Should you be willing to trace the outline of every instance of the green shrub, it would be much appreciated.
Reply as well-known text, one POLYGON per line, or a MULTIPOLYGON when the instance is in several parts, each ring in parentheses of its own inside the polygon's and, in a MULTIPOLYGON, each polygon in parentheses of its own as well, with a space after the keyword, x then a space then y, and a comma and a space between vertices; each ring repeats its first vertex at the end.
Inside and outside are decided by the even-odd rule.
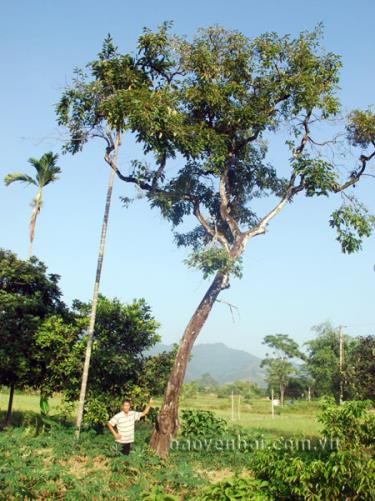
POLYGON ((370 404, 366 402, 346 402, 339 407, 332 401, 324 401, 323 410, 319 419, 324 425, 323 434, 326 439, 338 439, 339 450, 335 451, 317 449, 312 451, 304 452, 300 451, 270 450, 257 451, 251 456, 249 465, 257 479, 269 482, 267 494, 273 499, 304 500, 318 501, 323 500, 359 500, 363 501, 375 499, 375 462, 371 456, 370 444, 374 436, 374 417, 368 411, 370 404))
POLYGON ((346 448, 351 449, 361 447, 368 447, 372 445, 375 437, 375 416, 368 412, 372 405, 371 401, 351 401, 345 402, 341 405, 336 405, 332 399, 325 399, 322 406, 323 412, 318 418, 324 427, 322 432, 325 437, 329 438, 333 437, 338 439, 340 444, 340 448, 346 448))
POLYGON ((194 410, 182 410, 181 414, 182 418, 182 422, 181 435, 185 437, 207 438, 220 436, 227 431, 227 424, 224 419, 216 417, 212 411, 194 410))
POLYGON ((270 451, 263 451, 255 453, 250 462, 250 466, 257 479, 268 481, 268 495, 275 499, 302 500, 342 500, 346 499, 355 500, 373 500, 375 495, 375 463, 366 453, 359 451, 345 451, 331 452, 327 457, 315 458, 310 454, 299 455, 288 452, 270 451))
POLYGON ((95 429, 96 431, 101 432, 103 431, 104 425, 110 418, 107 406, 104 402, 97 398, 92 398, 87 400, 84 410, 84 422, 95 429))

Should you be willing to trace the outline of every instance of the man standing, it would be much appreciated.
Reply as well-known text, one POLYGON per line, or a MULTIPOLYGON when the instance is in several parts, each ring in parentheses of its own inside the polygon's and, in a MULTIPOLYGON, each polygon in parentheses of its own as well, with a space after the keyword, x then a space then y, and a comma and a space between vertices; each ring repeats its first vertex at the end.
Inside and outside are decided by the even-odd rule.
POLYGON ((114 416, 112 418, 107 425, 109 429, 114 437, 116 442, 122 445, 122 451, 124 455, 129 455, 131 443, 134 443, 134 433, 135 421, 139 420, 144 416, 148 414, 152 406, 152 398, 150 398, 149 403, 142 412, 139 412, 130 410, 131 401, 127 399, 124 400, 122 406, 122 410, 114 416), (116 427, 116 430, 113 428, 116 427))

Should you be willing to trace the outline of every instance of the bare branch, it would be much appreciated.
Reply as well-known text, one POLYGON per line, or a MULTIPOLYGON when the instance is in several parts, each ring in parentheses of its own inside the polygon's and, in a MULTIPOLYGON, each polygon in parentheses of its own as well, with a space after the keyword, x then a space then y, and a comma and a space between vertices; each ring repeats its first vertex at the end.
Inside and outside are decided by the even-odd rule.
POLYGON ((235 319, 233 310, 236 310, 239 318, 240 318, 239 309, 238 307, 226 301, 222 300, 216 299, 216 302, 223 303, 221 304, 225 304, 229 307, 231 314, 233 322, 235 322, 235 319))

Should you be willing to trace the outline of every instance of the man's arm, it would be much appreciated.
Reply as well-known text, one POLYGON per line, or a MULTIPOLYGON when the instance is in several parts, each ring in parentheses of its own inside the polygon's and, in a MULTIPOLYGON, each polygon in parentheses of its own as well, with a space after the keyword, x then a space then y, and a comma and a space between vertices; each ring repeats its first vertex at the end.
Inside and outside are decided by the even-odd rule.
POLYGON ((149 402, 141 414, 140 417, 142 417, 146 416, 149 412, 151 408, 153 403, 153 399, 151 397, 149 401, 149 402))
POLYGON ((121 435, 117 432, 111 424, 109 421, 107 424, 107 426, 115 439, 116 440, 117 440, 121 439, 121 435))

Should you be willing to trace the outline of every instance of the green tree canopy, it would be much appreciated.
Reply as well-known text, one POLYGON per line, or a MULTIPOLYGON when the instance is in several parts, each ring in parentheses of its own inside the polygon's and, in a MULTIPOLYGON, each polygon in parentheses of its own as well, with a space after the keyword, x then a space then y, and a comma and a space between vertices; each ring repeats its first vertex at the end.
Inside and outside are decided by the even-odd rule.
POLYGON ((345 358, 344 366, 345 390, 351 399, 358 400, 371 400, 375 403, 375 336, 370 335, 366 336, 360 336, 354 339, 349 352, 345 358))
POLYGON ((285 334, 277 334, 265 336, 263 343, 272 349, 272 357, 267 354, 267 358, 262 360, 261 366, 267 368, 267 378, 268 382, 271 387, 278 387, 280 392, 280 399, 281 405, 283 405, 286 388, 291 379, 291 376, 297 372, 296 366, 291 361, 296 358, 303 359, 304 357, 303 353, 299 350, 298 344, 287 335, 285 334))
POLYGON ((11 386, 11 395, 15 387, 21 388, 26 385, 36 387, 38 384, 35 372, 37 364, 35 357, 38 349, 35 343, 35 333, 45 319, 52 315, 67 316, 67 309, 61 298, 61 292, 58 285, 59 276, 55 274, 48 274, 46 266, 34 256, 28 261, 21 260, 11 251, 0 249, 0 384, 11 386))
MULTIPOLYGON (((148 356, 144 353, 161 339, 157 332, 159 325, 151 313, 151 309, 144 299, 135 300, 131 303, 125 304, 116 298, 112 299, 99 295, 94 341, 92 355, 92 364, 89 374, 87 393, 87 401, 86 420, 93 422, 93 413, 98 412, 97 424, 102 425, 110 413, 118 409, 124 397, 133 397, 136 405, 152 394, 159 394, 163 392, 173 359, 174 353, 164 353, 154 356, 148 356)), ((83 354, 87 336, 84 331, 75 349, 77 356, 71 359, 66 370, 69 376, 65 384, 64 392, 67 399, 74 402, 79 396, 83 354)), ((75 300, 73 304, 73 311, 78 318, 87 323, 91 304, 75 300)), ((62 359, 62 366, 69 361, 62 359)))
MULTIPOLYGON (((338 401, 340 390, 339 346, 339 330, 333 327, 328 321, 312 328, 317 334, 315 338, 306 343, 308 353, 305 362, 306 367, 314 382, 313 384, 314 394, 317 396, 334 396, 338 401)), ((354 340, 345 334, 344 339, 344 346, 345 358, 350 356, 354 340)))

